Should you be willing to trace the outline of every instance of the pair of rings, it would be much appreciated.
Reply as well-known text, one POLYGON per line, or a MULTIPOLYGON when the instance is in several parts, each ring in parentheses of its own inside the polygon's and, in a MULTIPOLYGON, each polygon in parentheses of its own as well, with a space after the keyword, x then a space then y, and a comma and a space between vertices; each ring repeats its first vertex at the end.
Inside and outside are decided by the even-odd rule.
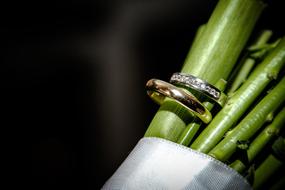
POLYGON ((203 80, 196 77, 192 75, 181 73, 174 73, 171 78, 169 83, 156 79, 152 79, 148 81, 146 85, 147 93, 154 101, 160 105, 164 102, 165 98, 167 97, 175 101, 197 117, 203 122, 207 124, 212 120, 212 116, 210 111, 190 92, 191 89, 199 92, 205 95, 209 98, 217 103, 221 106, 223 106, 226 99, 226 95, 219 90, 219 89, 203 80), (187 90, 183 90, 183 88, 187 90))

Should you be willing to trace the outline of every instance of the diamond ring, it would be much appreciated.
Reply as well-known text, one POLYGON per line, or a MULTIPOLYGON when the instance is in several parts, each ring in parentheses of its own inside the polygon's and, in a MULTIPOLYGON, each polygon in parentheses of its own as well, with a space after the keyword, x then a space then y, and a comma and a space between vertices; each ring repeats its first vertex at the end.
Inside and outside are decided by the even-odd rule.
POLYGON ((212 116, 208 109, 193 95, 189 92, 183 89, 177 87, 169 83, 156 79, 152 79, 148 81, 146 85, 147 93, 154 101, 160 105, 164 102, 165 98, 167 97, 175 101, 179 104, 183 106, 185 108, 190 112, 199 118, 205 123, 209 123, 212 119, 212 116))
POLYGON ((174 73, 171 78, 169 82, 177 86, 185 88, 189 90, 189 88, 197 91, 204 94, 205 95, 216 102, 221 106, 223 106, 224 105, 227 98, 227 96, 217 88, 216 87, 201 79, 189 74, 181 73, 174 73))

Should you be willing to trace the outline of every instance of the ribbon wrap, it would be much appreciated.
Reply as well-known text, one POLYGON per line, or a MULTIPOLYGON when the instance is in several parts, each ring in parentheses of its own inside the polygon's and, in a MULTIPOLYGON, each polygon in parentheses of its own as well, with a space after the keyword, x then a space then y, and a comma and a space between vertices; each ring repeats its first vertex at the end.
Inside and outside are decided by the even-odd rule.
POLYGON ((102 188, 104 190, 140 190, 144 189, 151 190, 250 190, 251 187, 246 180, 234 170, 221 162, 209 156, 186 147, 163 139, 150 137, 146 137, 141 139, 126 159, 112 176, 105 184, 102 188))

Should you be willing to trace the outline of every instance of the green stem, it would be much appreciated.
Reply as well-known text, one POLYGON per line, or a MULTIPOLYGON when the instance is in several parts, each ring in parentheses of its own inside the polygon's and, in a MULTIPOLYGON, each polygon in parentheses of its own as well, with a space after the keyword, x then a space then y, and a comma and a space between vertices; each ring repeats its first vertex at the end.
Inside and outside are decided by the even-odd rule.
POLYGON ((253 189, 262 189, 261 187, 283 164, 280 160, 275 157, 274 155, 270 154, 257 169, 255 172, 254 178, 253 189))
MULTIPOLYGON (((189 146, 190 143, 198 131, 202 123, 198 121, 194 121, 187 125, 187 126, 176 143, 181 144, 185 146, 189 146)), ((224 90, 226 87, 227 82, 225 80, 221 79, 215 85, 219 90, 224 91, 224 90)), ((214 106, 214 104, 209 102, 204 102, 205 107, 210 111, 211 111, 214 106)))
POLYGON ((226 79, 230 73, 253 28, 264 6, 264 4, 259 1, 253 0, 238 0, 232 1, 224 0, 220 0, 206 25, 201 37, 200 37, 198 42, 193 45, 193 47, 187 57, 182 72, 190 73, 203 79, 213 84, 214 84, 221 78, 226 79))
MULTIPOLYGON (((199 41, 199 39, 202 35, 204 30, 205 30, 206 24, 202 24, 204 25, 200 25, 198 28, 194 37, 194 39, 190 47, 190 51, 188 52, 191 52, 191 49, 196 46, 196 45, 199 41)), ((183 65, 183 68, 186 63, 185 61, 183 65)))
MULTIPOLYGON (((206 25, 204 30, 198 40, 193 45, 183 67, 182 72, 189 73, 205 80, 214 85, 218 80, 222 78, 226 79, 230 73, 240 53, 249 37, 256 22, 259 17, 261 12, 264 8, 264 4, 258 0, 238 0, 232 1, 224 0, 220 0, 206 25)), ((154 136, 164 138, 176 142, 188 123, 184 121, 190 115, 176 114, 181 112, 181 106, 176 104, 166 105, 169 102, 165 102, 154 117, 147 130, 145 136, 154 136), (165 106, 170 109, 164 109, 165 106)))
MULTIPOLYGON (((281 129, 284 127, 285 127, 285 108, 283 108, 274 119, 272 123, 265 128, 254 140, 250 145, 249 149, 247 151, 248 161, 251 162, 252 162, 257 155, 266 145, 271 140, 279 134, 281 129)), ((241 173, 246 169, 246 165, 245 165, 239 160, 235 160, 230 166, 240 173, 241 173)))
POLYGON ((197 30, 193 41, 190 50, 193 46, 194 48, 198 42, 199 44, 199 40, 205 30, 206 24, 202 24, 204 25, 200 25, 197 30))
POLYGON ((187 126, 181 135, 177 142, 179 144, 181 144, 185 146, 188 146, 191 142, 194 137, 198 131, 201 125, 201 123, 195 122, 188 124, 187 126))
POLYGON ((189 123, 194 120, 194 117, 189 115, 189 112, 175 102, 171 101, 165 101, 159 109, 149 126, 145 134, 145 137, 158 137, 162 138, 176 142, 184 130, 187 123, 189 123))
POLYGON ((262 31, 260 35, 257 39, 255 43, 254 42, 253 46, 258 47, 262 45, 266 44, 271 37, 272 35, 272 31, 270 30, 266 30, 262 31))
MULTIPOLYGON (((236 76, 234 81, 231 86, 231 87, 228 92, 228 93, 232 93, 236 91, 241 85, 243 83, 244 83, 249 74, 256 62, 256 60, 252 58, 248 57, 249 58, 243 59, 243 63, 241 63, 242 65, 236 76)), ((272 35, 272 31, 268 30, 266 30, 262 32, 256 41, 253 45, 254 46, 261 46, 267 43, 267 42, 270 38, 272 35)))
POLYGON ((285 38, 283 38, 275 49, 271 51, 261 64, 260 63, 243 85, 231 96, 226 104, 220 112, 218 113, 207 127, 198 137, 191 146, 191 148, 199 151, 204 153, 208 153, 223 137, 226 132, 234 125, 247 110, 250 106, 262 92, 269 82, 278 76, 278 74, 284 65, 285 63, 285 38))
POLYGON ((260 128, 266 120, 268 114, 272 111, 277 109, 285 100, 285 76, 272 91, 261 100, 243 120, 235 127, 231 133, 227 136, 216 146, 209 152, 209 156, 210 155, 221 161, 225 161, 235 152, 237 145, 237 141, 242 141, 249 140, 260 128))
POLYGON ((272 152, 261 164, 257 169, 255 173, 255 178, 253 186, 254 189, 261 189, 262 186, 274 173, 284 165, 285 157, 285 139, 282 137, 280 137, 273 143, 272 148, 272 152))
POLYGON ((249 161, 253 161, 253 160, 257 155, 265 146, 268 142, 278 135, 279 135, 280 131, 285 127, 285 109, 284 107, 275 118, 272 123, 263 130, 259 135, 252 143, 248 151, 248 155, 249 161))
POLYGON ((237 75, 235 80, 231 86, 231 87, 228 92, 230 94, 236 91, 245 81, 256 62, 255 59, 250 58, 246 58, 243 65, 242 66, 240 70, 237 75))

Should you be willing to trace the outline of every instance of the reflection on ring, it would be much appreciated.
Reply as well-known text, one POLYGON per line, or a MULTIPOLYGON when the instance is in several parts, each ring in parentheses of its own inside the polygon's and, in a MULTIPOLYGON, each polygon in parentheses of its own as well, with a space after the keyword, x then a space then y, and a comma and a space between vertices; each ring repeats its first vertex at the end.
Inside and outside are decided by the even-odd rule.
POLYGON ((147 90, 147 94, 156 102, 160 105, 165 101, 163 100, 167 97, 170 98, 174 100, 199 118, 205 123, 209 123, 211 121, 212 117, 211 113, 208 110, 198 99, 189 92, 188 92, 169 83, 156 79, 152 79, 147 82, 146 86, 147 90))

